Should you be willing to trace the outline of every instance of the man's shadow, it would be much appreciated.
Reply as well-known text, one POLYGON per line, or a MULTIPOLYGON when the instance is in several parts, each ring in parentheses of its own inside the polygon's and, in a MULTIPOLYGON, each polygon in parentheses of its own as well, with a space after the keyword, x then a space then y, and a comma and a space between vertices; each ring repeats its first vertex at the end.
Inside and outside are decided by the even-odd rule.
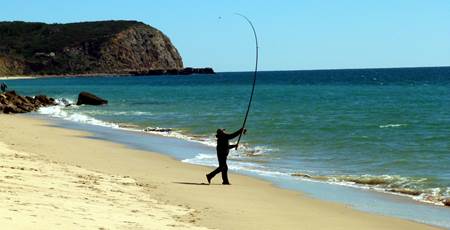
POLYGON ((211 184, 204 183, 190 182, 173 182, 171 183, 186 185, 209 185, 211 184))

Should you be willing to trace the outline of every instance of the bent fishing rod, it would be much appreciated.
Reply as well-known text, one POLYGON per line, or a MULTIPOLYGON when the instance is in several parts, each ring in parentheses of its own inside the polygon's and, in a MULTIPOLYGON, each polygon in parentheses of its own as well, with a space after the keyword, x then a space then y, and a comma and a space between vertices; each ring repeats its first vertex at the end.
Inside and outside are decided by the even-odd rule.
MULTIPOLYGON (((245 16, 245 15, 237 13, 234 13, 239 16, 240 16, 246 20, 251 27, 252 30, 254 35, 256 51, 255 66, 253 77, 253 83, 249 101, 247 109, 244 120, 243 121, 242 128, 244 128, 246 124, 250 109, 254 93, 256 82, 257 73, 258 65, 258 48, 259 50, 258 44, 258 40, 256 31, 250 19, 245 16)), ((236 149, 237 151, 243 132, 241 132, 238 139, 235 150, 236 149)))

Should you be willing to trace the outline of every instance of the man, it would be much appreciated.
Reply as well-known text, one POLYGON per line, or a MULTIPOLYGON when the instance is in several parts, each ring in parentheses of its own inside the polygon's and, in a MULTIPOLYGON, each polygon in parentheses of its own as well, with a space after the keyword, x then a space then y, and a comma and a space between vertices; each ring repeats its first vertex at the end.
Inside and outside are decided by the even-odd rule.
POLYGON ((4 93, 6 91, 7 87, 7 85, 6 84, 2 82, 0 86, 1 91, 4 93))
POLYGON ((242 133, 244 133, 245 135, 246 129, 242 128, 237 131, 231 134, 228 134, 223 131, 226 129, 217 129, 216 137, 217 139, 217 147, 216 147, 219 166, 215 170, 210 173, 206 175, 209 185, 211 181, 211 180, 214 176, 220 172, 222 173, 222 184, 225 185, 230 185, 227 174, 228 169, 226 161, 229 153, 229 149, 235 148, 238 146, 236 145, 230 145, 228 141, 238 136, 242 133))

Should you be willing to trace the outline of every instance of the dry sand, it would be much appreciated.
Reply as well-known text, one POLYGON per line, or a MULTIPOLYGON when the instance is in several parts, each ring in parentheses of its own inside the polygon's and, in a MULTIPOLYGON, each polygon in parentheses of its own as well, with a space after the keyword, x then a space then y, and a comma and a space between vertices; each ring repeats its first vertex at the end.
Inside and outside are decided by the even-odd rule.
POLYGON ((21 115, 0 115, 0 161, 0 226, 7 226, 11 228, 81 228, 132 229, 139 228, 150 229, 191 228, 202 227, 221 229, 435 229, 430 226, 400 219, 357 211, 343 205, 314 199, 297 192, 277 188, 265 181, 235 174, 231 175, 232 186, 221 186, 219 179, 215 179, 212 185, 206 186, 204 176, 211 168, 185 164, 160 154, 131 149, 115 143, 87 138, 88 133, 54 127, 48 122, 21 115))
POLYGON ((4 229, 54 228, 67 229, 106 229, 110 228, 133 229, 202 229, 180 221, 181 216, 190 215, 195 210, 161 203, 152 198, 150 190, 147 186, 138 183, 133 179, 125 176, 117 176, 100 173, 69 165, 51 162, 34 154, 10 150, 6 145, 0 143, 0 157, 2 161, 0 165, 0 199, 2 203, 0 210, 0 226, 4 229))

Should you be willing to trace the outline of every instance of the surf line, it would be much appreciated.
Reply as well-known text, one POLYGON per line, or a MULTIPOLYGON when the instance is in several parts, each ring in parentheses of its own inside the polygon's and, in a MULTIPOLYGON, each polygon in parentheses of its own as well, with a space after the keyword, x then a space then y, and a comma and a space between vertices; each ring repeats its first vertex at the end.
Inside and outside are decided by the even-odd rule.
MULTIPOLYGON (((235 15, 237 15, 245 19, 251 27, 252 30, 254 35, 256 52, 255 59, 255 67, 253 77, 253 83, 249 101, 247 109, 244 120, 243 121, 242 128, 246 128, 245 127, 249 113, 252 102, 253 97, 256 83, 257 72, 258 68, 258 61, 259 57, 258 52, 259 47, 258 46, 258 40, 256 31, 254 26, 250 19, 244 15, 239 13, 235 13, 235 15)), ((238 139, 235 150, 236 149, 237 150, 242 136, 242 132, 241 132, 238 139)))

